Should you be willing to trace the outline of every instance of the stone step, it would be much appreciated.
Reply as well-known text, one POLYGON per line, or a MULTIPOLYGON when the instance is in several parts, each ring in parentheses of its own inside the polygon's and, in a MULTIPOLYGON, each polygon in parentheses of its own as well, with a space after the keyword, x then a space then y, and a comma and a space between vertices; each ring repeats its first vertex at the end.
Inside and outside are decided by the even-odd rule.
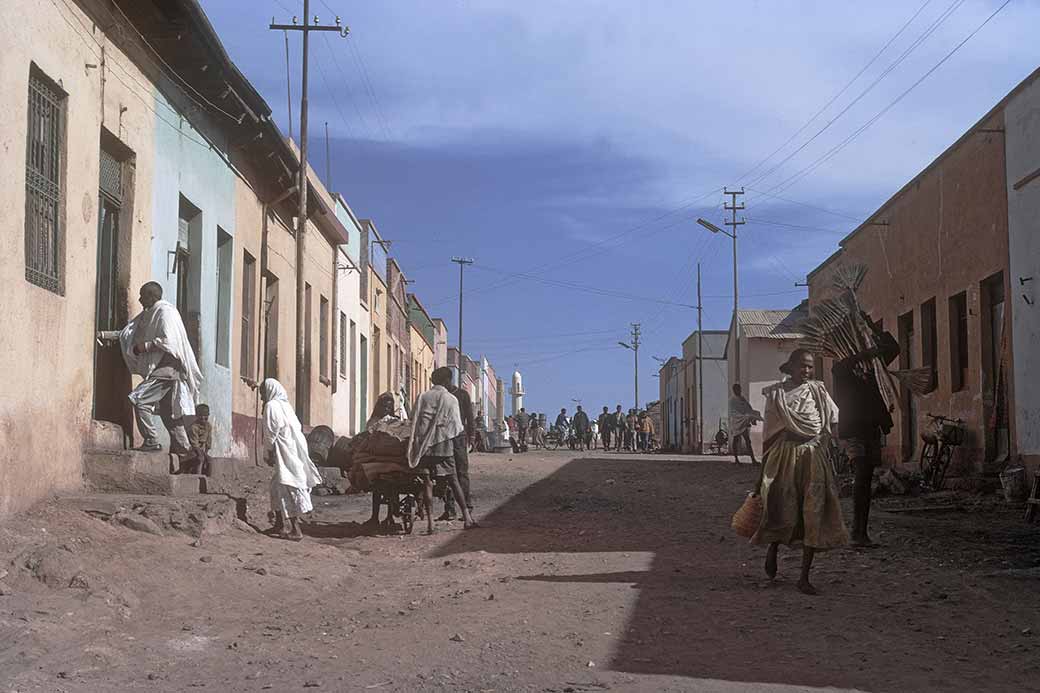
POLYGON ((126 493, 150 495, 184 496, 197 495, 206 492, 205 476, 199 475, 174 475, 170 473, 178 463, 178 457, 165 452, 146 452, 127 450, 92 449, 84 452, 84 474, 86 485, 97 491, 109 493, 126 493))
POLYGON ((91 448, 99 450, 107 450, 120 451, 124 449, 124 433, 123 429, 120 425, 110 422, 92 419, 90 426, 90 434, 91 448))

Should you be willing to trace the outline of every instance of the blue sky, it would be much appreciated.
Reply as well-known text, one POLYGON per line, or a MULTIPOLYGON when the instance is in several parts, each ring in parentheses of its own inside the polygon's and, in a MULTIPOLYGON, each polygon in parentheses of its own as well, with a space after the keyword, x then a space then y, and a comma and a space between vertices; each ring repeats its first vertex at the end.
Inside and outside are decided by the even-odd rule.
MULTIPOLYGON (((796 305, 806 294, 793 284, 834 251, 840 238, 940 153, 1037 66, 1032 30, 1040 23, 1040 3, 1014 0, 933 73, 819 167, 808 168, 884 110, 998 9, 1004 0, 912 0, 908 2, 675 2, 453 0, 352 3, 314 0, 310 7, 326 23, 337 10, 351 29, 350 38, 313 38, 310 86, 312 165, 324 172, 324 122, 331 132, 331 182, 361 217, 373 217, 430 313, 444 317, 456 342, 458 254, 477 260, 466 274, 464 349, 474 356, 484 352, 506 381, 516 363, 524 373, 530 410, 553 411, 580 398, 588 409, 632 401, 632 354, 615 343, 628 337, 631 322, 642 322, 641 403, 657 398, 656 357, 675 355, 696 323, 694 266, 702 262, 706 330, 729 326, 732 280, 730 242, 695 225, 698 215, 721 223, 724 186, 746 186, 747 224, 740 228, 740 291, 742 308, 782 308, 796 305)), ((294 0, 201 1, 235 62, 269 102, 283 131, 288 131, 284 38, 266 26, 303 10, 294 0)), ((290 37, 294 121, 298 116, 300 39, 290 37)))

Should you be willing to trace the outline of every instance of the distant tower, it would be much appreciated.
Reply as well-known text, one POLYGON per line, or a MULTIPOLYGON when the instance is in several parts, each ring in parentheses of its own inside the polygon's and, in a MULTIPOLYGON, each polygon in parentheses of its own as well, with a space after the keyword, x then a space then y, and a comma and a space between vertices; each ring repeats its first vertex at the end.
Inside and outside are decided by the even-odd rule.
POLYGON ((512 415, 515 416, 519 413, 520 409, 524 407, 523 401, 524 391, 522 381, 522 377, 519 370, 515 370, 512 376, 512 386, 511 390, 512 400, 512 415))

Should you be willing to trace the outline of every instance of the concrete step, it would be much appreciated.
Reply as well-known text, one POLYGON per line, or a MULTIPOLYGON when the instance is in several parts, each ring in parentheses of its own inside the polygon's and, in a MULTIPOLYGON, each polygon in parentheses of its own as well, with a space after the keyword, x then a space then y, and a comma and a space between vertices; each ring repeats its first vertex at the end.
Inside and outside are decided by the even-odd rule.
POLYGON ((92 419, 90 426, 90 434, 91 448, 99 450, 109 450, 120 451, 124 449, 124 433, 123 429, 120 425, 110 422, 92 419))
POLYGON ((178 457, 165 452, 146 452, 123 450, 92 449, 84 452, 84 478, 88 487, 100 492, 179 496, 197 495, 206 491, 205 478, 201 475, 174 475, 170 473, 178 464, 178 457))

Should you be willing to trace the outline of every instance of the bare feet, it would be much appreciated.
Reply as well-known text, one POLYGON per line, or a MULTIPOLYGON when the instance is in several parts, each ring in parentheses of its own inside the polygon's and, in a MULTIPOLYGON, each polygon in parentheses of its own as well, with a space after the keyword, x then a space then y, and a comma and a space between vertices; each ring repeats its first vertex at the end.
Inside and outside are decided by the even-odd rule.
POLYGON ((474 520, 472 520, 464 524, 464 529, 471 529, 480 528, 480 525, 474 520))
POLYGON ((797 584, 797 589, 802 593, 806 595, 814 596, 818 594, 818 592, 814 586, 812 586, 808 579, 802 578, 797 584))
POLYGON ((770 580, 775 579, 778 570, 777 563, 777 545, 773 544, 768 547, 765 565, 765 571, 770 580))

